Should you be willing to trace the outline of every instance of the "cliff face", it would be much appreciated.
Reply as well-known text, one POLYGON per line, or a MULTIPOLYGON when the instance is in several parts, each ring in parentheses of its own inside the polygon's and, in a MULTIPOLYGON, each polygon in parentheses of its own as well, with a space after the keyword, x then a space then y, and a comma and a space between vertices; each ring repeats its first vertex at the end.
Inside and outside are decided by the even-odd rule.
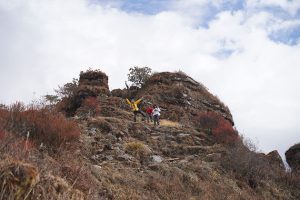
POLYGON ((165 72, 161 73, 153 74, 141 89, 137 92, 136 96, 143 96, 149 101, 159 105, 167 110, 163 113, 163 117, 172 120, 181 121, 179 122, 187 123, 194 120, 193 119, 196 115, 200 112, 205 112, 210 111, 215 112, 221 115, 226 119, 231 122, 232 125, 235 125, 231 114, 227 106, 226 106, 215 96, 211 94, 205 86, 183 73, 176 73, 165 72))
MULTIPOLYGON (((75 99, 80 98, 81 102, 77 108, 73 118, 81 128, 81 137, 72 142, 67 142, 53 153, 39 147, 30 153, 26 160, 40 174, 41 180, 37 180, 28 198, 33 199, 39 195, 43 199, 47 199, 52 192, 54 197, 65 197, 69 199, 193 199, 237 199, 298 199, 300 192, 298 186, 286 178, 281 159, 276 151, 266 155, 250 151, 248 147, 244 145, 236 131, 232 128, 233 122, 229 109, 217 98, 208 92, 204 86, 182 73, 171 73, 167 72, 154 74, 141 89, 129 91, 125 89, 109 92, 107 82, 107 76, 98 71, 95 73, 81 74, 75 99), (142 111, 151 104, 158 104, 163 108, 160 126, 154 126, 151 122, 147 122, 139 116, 137 122, 133 122, 133 115, 124 98, 138 98, 143 96, 145 100, 140 104, 142 111), (64 187, 55 185, 54 177, 66 186, 64 187), (46 195, 42 193, 43 189, 50 192, 46 195), (229 134, 231 140, 225 140, 229 134), (43 182, 49 183, 43 188, 43 182)), ((14 170, 0 162, 0 173, 3 178, 8 170, 14 170)), ((24 189, 24 194, 30 191, 30 187, 24 189)), ((1 159, 5 155, 0 147, 1 159)), ((12 192, 18 190, 18 184, 12 192)))
POLYGON ((292 170, 297 173, 300 173, 300 143, 299 143, 297 144, 296 144, 291 147, 287 150, 285 154, 286 158, 287 161, 292 170))
POLYGON ((76 95, 84 98, 90 96, 96 97, 97 96, 100 94, 105 95, 109 95, 110 93, 108 83, 108 76, 104 73, 100 71, 96 71, 88 70, 88 71, 80 73, 79 84, 78 88, 76 92, 77 93, 76 95))

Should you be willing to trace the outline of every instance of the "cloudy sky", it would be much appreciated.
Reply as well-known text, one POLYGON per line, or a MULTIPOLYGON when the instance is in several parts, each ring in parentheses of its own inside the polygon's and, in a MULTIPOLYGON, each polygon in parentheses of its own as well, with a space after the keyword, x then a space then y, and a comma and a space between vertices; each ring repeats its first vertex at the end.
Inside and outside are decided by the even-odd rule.
POLYGON ((149 66, 155 71, 176 71, 181 70, 189 74, 195 79, 207 86, 212 93, 216 95, 229 106, 233 114, 236 126, 241 133, 255 142, 263 152, 267 152, 277 148, 282 155, 287 148, 300 140, 300 0, 62 0, 0 0, 0 103, 9 103, 19 100, 27 102, 44 94, 51 94, 54 88, 72 80, 73 77, 78 77, 80 71, 88 68, 101 69, 109 75, 110 88, 123 87, 129 68, 135 66, 149 66))

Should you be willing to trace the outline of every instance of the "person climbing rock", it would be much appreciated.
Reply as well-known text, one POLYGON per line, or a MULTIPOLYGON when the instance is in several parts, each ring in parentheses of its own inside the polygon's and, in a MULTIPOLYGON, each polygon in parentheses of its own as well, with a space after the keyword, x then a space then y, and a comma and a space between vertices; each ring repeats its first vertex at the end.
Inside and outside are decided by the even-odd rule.
POLYGON ((147 115, 147 121, 149 124, 150 121, 153 122, 153 107, 150 105, 147 109, 146 111, 147 115))
POLYGON ((153 116, 154 126, 161 124, 159 123, 161 108, 160 110, 159 106, 155 105, 153 111, 153 116))
POLYGON ((135 101, 134 99, 131 99, 131 102, 130 100, 126 98, 127 103, 130 105, 134 114, 134 122, 136 122, 136 118, 137 114, 141 114, 144 118, 146 117, 144 113, 138 108, 138 104, 144 99, 142 98, 141 98, 135 101))

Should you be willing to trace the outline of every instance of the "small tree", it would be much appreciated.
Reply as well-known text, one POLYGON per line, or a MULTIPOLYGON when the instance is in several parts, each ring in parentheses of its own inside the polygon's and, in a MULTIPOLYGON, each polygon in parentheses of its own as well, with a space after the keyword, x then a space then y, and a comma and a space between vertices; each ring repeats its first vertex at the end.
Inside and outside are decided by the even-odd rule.
POLYGON ((78 80, 79 79, 73 78, 72 82, 67 83, 62 86, 58 86, 59 88, 55 90, 55 92, 61 99, 65 97, 69 98, 74 96, 75 92, 78 87, 78 80))
POLYGON ((130 68, 129 71, 128 77, 128 81, 132 82, 133 84, 134 85, 140 88, 141 88, 146 81, 150 76, 152 71, 151 68, 147 67, 139 67, 135 66, 134 68, 130 68))
POLYGON ((49 103, 50 106, 57 104, 59 101, 59 97, 56 95, 47 95, 49 94, 43 96, 45 101, 48 103, 49 103))
POLYGON ((76 97, 76 93, 78 89, 79 84, 79 80, 75 78, 73 78, 72 82, 67 83, 62 86, 58 86, 58 89, 55 89, 55 91, 56 95, 50 96, 46 99, 47 101, 52 100, 56 101, 56 96, 58 100, 58 101, 56 105, 56 109, 60 111, 64 111, 67 115, 68 116, 73 116, 76 110, 80 105, 81 104, 81 100, 77 98, 76 97))

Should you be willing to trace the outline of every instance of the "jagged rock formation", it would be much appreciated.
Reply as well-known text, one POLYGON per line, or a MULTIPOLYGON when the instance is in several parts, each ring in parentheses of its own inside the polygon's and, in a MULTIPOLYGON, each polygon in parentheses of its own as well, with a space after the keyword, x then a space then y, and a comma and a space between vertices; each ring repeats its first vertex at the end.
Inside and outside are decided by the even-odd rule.
POLYGON ((88 70, 88 71, 80 73, 79 84, 76 94, 78 96, 82 98, 84 98, 88 96, 92 96, 95 97, 101 95, 108 95, 110 94, 109 90, 108 81, 108 76, 104 73, 100 71, 96 71, 88 70))
POLYGON ((285 167, 282 159, 277 150, 276 150, 269 152, 266 156, 266 157, 271 165, 277 168, 282 171, 286 170, 285 169, 285 167))
POLYGON ((60 102, 60 110, 64 111, 68 116, 74 116, 74 115, 78 109, 82 106, 82 104, 87 97, 97 97, 102 96, 106 97, 110 95, 110 93, 108 83, 108 76, 104 73, 99 70, 88 70, 85 72, 81 72, 80 74, 78 86, 73 90, 71 95, 64 97, 62 102, 60 102))
MULTIPOLYGON (((115 199, 119 200, 128 199, 149 199, 154 200, 165 199, 204 199, 213 200, 230 199, 235 200, 270 199, 297 200, 300 194, 300 186, 279 181, 283 173, 282 162, 276 150, 266 155, 250 151, 242 142, 237 134, 233 144, 216 140, 214 132, 201 128, 197 123, 198 113, 218 113, 225 122, 232 128, 228 120, 233 125, 232 117, 228 108, 216 97, 209 93, 207 89, 201 84, 184 74, 167 72, 155 74, 149 79, 141 89, 131 89, 115 90, 110 93, 107 83, 107 76, 99 71, 93 72, 89 71, 80 75, 79 87, 74 101, 82 102, 92 96, 92 103, 87 105, 77 104, 74 118, 82 130, 79 140, 71 143, 66 143, 66 147, 62 147, 53 155, 39 149, 33 152, 28 159, 39 172, 41 178, 34 187, 28 199, 38 199, 37 195, 43 194, 45 198, 64 199, 115 199), (163 107, 161 125, 158 127, 139 118, 137 122, 133 122, 133 114, 123 98, 144 97, 141 109, 147 108, 149 102, 159 105, 163 107), (44 195, 45 191, 49 191, 49 195, 44 195), (96 108, 97 112, 90 113, 96 108)), ((219 133, 226 136, 228 127, 219 133)))
POLYGON ((223 104, 218 98, 210 93, 205 86, 186 75, 182 73, 176 73, 165 72, 161 73, 153 74, 140 90, 139 89, 135 96, 144 96, 146 100, 147 100, 155 104, 159 104, 161 107, 166 109, 162 117, 172 120, 179 121, 186 123, 193 121, 193 119, 199 112, 204 111, 212 111, 218 113, 228 120, 234 125, 233 119, 228 107, 223 104))
POLYGON ((296 144, 291 147, 287 150, 285 154, 287 162, 293 171, 298 172, 300 172, 300 143, 296 144))

